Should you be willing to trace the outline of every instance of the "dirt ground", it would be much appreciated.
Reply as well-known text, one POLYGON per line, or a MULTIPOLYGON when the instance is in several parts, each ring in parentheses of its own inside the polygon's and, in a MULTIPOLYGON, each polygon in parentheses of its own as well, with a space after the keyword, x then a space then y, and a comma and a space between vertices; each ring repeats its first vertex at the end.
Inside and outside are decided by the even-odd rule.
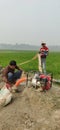
POLYGON ((30 86, 29 87, 23 84, 24 85, 20 85, 19 88, 20 92, 18 93, 13 93, 13 98, 12 102, 8 105, 4 107, 0 107, 0 130, 60 130, 60 86, 52 85, 52 88, 49 90, 45 92, 40 92, 40 91, 38 88, 37 90, 34 88, 30 86))

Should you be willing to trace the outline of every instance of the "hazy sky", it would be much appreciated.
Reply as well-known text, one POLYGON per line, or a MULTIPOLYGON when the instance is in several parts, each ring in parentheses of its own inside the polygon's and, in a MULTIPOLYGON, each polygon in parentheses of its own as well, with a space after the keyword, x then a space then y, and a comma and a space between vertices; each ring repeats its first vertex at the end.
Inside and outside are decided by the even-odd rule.
POLYGON ((9 44, 22 43, 38 45, 43 41, 47 43, 47 45, 59 45, 60 43, 60 0, 0 0, 0 43, 5 43, 9 44))

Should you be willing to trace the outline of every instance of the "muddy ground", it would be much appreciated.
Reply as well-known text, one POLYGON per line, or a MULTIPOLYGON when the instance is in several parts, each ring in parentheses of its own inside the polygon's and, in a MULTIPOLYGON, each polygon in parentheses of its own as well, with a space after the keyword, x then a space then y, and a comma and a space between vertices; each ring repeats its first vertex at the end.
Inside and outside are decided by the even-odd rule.
POLYGON ((8 105, 4 107, 0 107, 0 130, 60 130, 60 86, 54 85, 51 86, 53 87, 49 90, 45 92, 40 92, 40 91, 38 88, 37 90, 34 88, 30 86, 29 87, 23 84, 24 85, 20 85, 19 88, 20 92, 18 93, 13 93, 13 97, 14 95, 12 102, 8 105))

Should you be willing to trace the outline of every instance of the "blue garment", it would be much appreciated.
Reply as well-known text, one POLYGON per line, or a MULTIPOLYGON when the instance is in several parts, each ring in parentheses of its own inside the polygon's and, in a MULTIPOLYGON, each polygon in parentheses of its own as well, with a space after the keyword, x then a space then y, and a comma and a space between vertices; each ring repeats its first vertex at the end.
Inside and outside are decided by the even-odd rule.
POLYGON ((41 64, 43 73, 46 74, 46 58, 41 58, 41 64))
POLYGON ((20 70, 17 71, 13 73, 11 72, 8 73, 8 81, 12 83, 13 83, 18 79, 21 77, 22 71, 20 70))

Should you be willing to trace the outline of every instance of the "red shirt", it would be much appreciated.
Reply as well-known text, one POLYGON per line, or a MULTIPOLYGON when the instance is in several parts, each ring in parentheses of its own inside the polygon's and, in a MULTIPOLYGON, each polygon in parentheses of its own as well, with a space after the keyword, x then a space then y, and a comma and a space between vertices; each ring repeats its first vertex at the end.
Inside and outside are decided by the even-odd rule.
POLYGON ((49 50, 47 46, 44 46, 40 48, 40 52, 41 58, 46 58, 47 55, 49 50))

